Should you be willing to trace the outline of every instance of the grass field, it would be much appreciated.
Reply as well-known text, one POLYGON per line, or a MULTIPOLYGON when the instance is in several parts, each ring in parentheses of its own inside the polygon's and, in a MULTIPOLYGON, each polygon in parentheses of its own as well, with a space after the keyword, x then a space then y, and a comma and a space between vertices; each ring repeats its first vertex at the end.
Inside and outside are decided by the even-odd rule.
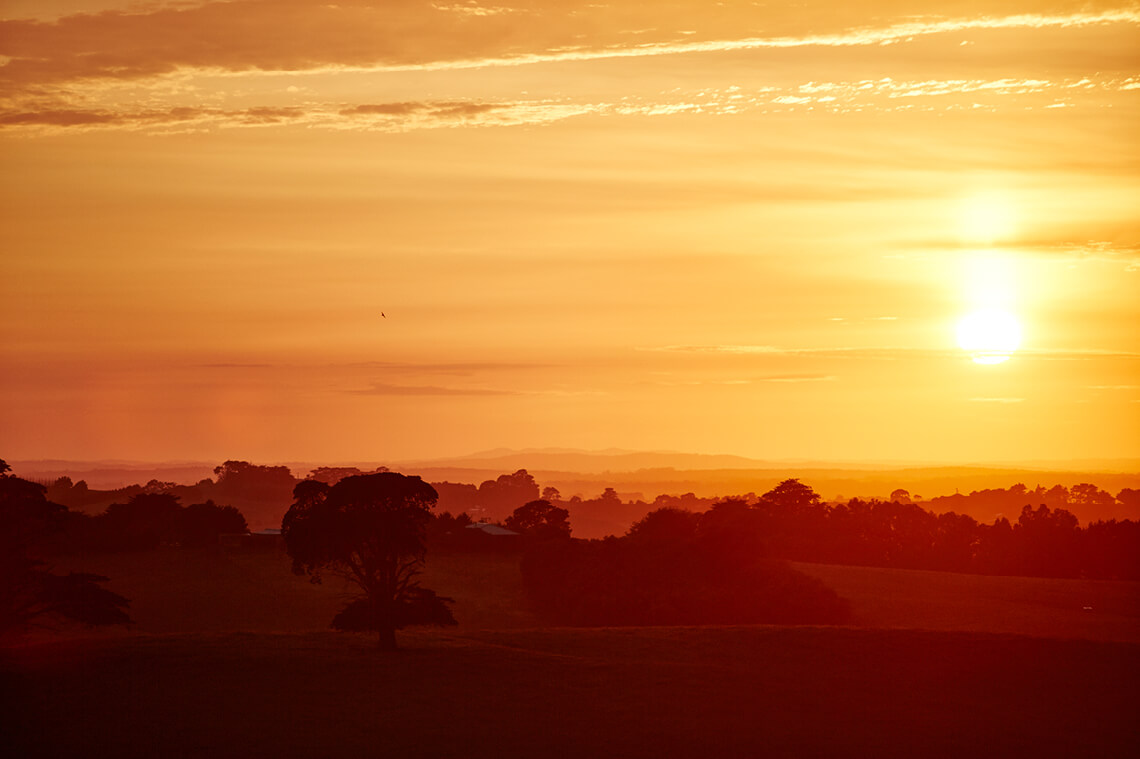
POLYGON ((1140 672, 1135 645, 957 633, 813 628, 720 627, 414 633, 404 636, 404 650, 387 656, 374 650, 371 639, 327 633, 182 635, 63 642, 7 651, 3 669, 12 756, 152 757, 156 756, 607 757, 866 756, 870 757, 1081 756, 1135 756, 1140 672))
POLYGON ((851 624, 864 627, 1007 633, 1051 637, 1140 643, 1140 582, 1127 582, 1018 577, 998 577, 940 572, 794 563, 794 567, 823 581, 851 603, 853 614, 851 624))
POLYGON ((8 756, 208 757, 363 756, 394 757, 701 757, 804 756, 928 757, 987 756, 1136 756, 1140 746, 1136 717, 1140 688, 1136 584, 996 578, 808 565, 798 567, 826 580, 853 604, 853 627, 755 627, 544 629, 523 608, 516 558, 490 555, 430 557, 425 584, 455 598, 459 628, 404 631, 397 654, 379 654, 370 638, 324 631, 344 592, 334 581, 317 587, 289 573, 287 559, 278 553, 171 552, 79 558, 80 567, 110 574, 113 588, 133 599, 134 631, 65 636, 0 651, 8 756))
MULTIPOLYGON (((1140 643, 1140 583, 983 576, 936 572, 795 563, 796 568, 821 579, 851 603, 854 627, 986 632, 1140 643)), ((103 573, 111 578, 108 587, 130 598, 137 633, 278 632, 323 632, 349 592, 337 577, 327 577, 320 586, 292 574, 284 553, 162 550, 142 553, 106 554, 55 560, 56 570, 81 569, 103 573)), ((527 609, 516 555, 487 554, 429 554, 423 584, 455 599, 455 614, 461 630, 535 628, 541 624, 527 609)), ((121 630, 99 634, 122 635, 121 630)))

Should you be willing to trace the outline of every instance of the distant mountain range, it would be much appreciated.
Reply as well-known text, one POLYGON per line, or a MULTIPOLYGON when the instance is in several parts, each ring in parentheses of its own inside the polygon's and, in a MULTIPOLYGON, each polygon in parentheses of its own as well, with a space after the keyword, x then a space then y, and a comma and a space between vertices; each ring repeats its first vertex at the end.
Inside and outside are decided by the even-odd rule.
POLYGON ((923 463, 899 461, 823 461, 804 459, 760 459, 728 454, 703 454, 672 451, 637 451, 622 449, 587 450, 567 448, 533 448, 519 449, 497 448, 458 457, 410 460, 396 464, 408 468, 503 468, 565 471, 582 473, 627 472, 650 469, 704 470, 749 469, 786 470, 790 468, 825 470, 877 471, 947 469, 1003 469, 1057 471, 1091 471, 1121 473, 1140 473, 1140 459, 1097 459, 1062 461, 1003 462, 976 462, 949 464, 923 463))

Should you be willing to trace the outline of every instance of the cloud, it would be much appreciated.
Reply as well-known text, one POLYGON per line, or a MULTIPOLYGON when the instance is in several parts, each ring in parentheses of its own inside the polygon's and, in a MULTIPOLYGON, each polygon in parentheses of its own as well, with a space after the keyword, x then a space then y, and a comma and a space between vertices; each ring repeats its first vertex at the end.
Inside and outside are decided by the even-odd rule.
POLYGON ((504 126, 547 123, 594 111, 596 107, 588 105, 575 106, 544 101, 507 101, 494 103, 450 100, 441 102, 408 102, 365 104, 351 107, 319 105, 300 107, 273 107, 259 106, 237 109, 198 107, 114 111, 107 109, 0 109, 0 128, 81 129, 99 129, 110 128, 158 131, 300 125, 338 129, 397 132, 419 129, 432 129, 462 126, 504 126))
POLYGON ((869 46, 904 41, 918 37, 990 29, 1042 29, 1140 23, 1140 10, 1132 8, 1068 14, 1020 13, 959 18, 901 19, 868 28, 859 9, 768 9, 741 3, 709 15, 703 2, 679 2, 648 5, 634 2, 593 3, 535 2, 518 9, 468 4, 439 5, 411 0, 389 0, 383 4, 354 0, 328 4, 297 0, 232 0, 191 6, 70 15, 51 22, 24 19, 0 21, 0 53, 8 62, 0 68, 0 86, 11 92, 92 79, 129 80, 173 74, 180 71, 263 72, 469 68, 776 48, 869 46))
POLYGON ((424 110, 425 106, 423 103, 409 102, 395 102, 397 103, 364 104, 338 111, 343 116, 373 116, 377 115, 384 116, 403 116, 424 110))
POLYGON ((753 381, 760 382, 783 383, 827 382, 834 381, 838 378, 833 375, 809 374, 803 375, 777 375, 757 378, 753 381))
POLYGON ((455 3, 450 5, 432 4, 437 10, 471 16, 491 16, 518 12, 517 9, 499 6, 481 6, 477 3, 469 1, 462 3, 455 3))
POLYGON ((881 348, 830 347, 826 348, 796 348, 765 345, 754 345, 711 344, 709 345, 671 345, 643 348, 639 350, 659 352, 747 356, 798 357, 796 356, 854 359, 879 359, 892 360, 902 358, 932 358, 963 355, 958 351, 887 347, 881 348))
POLYGON ((640 384, 674 387, 715 385, 730 386, 744 386, 765 383, 792 384, 803 383, 832 382, 838 379, 835 375, 813 374, 783 374, 745 378, 711 379, 666 379, 646 381, 640 384))
POLYGON ((332 129, 400 132, 433 128, 539 125, 588 114, 624 116, 718 115, 816 110, 831 111, 995 108, 1004 104, 1043 108, 1060 100, 1104 106, 1096 97, 1140 84, 1131 74, 1114 76, 1112 66, 1097 76, 1051 80, 1035 76, 963 77, 964 69, 954 68, 955 76, 794 82, 765 79, 764 86, 713 88, 589 98, 583 92, 537 100, 523 93, 492 98, 343 102, 318 97, 324 86, 338 76, 337 93, 378 91, 377 79, 391 72, 478 68, 755 50, 830 49, 862 47, 972 30, 1049 30, 1114 25, 1131 29, 1140 23, 1140 8, 1074 13, 1024 13, 1028 3, 1017 0, 984 4, 985 17, 961 7, 962 17, 867 15, 866 9, 839 7, 820 1, 786 7, 725 3, 714 15, 698 0, 673 0, 651 5, 625 0, 605 4, 538 0, 507 5, 409 0, 347 0, 329 4, 297 0, 230 0, 225 2, 149 5, 49 20, 0 20, 0 128, 31 130, 141 129, 154 132, 297 125, 332 129), (311 77, 304 88, 257 81, 266 77, 311 77), (282 106, 283 92, 296 99, 282 106))
MULTIPOLYGON (((800 348, 763 345, 708 344, 704 345, 669 345, 637 348, 642 351, 715 355, 784 357, 807 357, 854 360, 885 360, 950 359, 959 360, 968 355, 963 351, 955 349, 931 349, 904 347, 842 347, 800 348)), ((1140 353, 1135 352, 1092 349, 1073 350, 1020 349, 1013 353, 1013 358, 1019 360, 1051 360, 1140 359, 1140 353)))
POLYGON ((1049 245, 1030 246, 1034 252, 1049 254, 1058 254, 1079 261, 1094 260, 1124 264, 1127 271, 1135 271, 1140 270, 1140 245, 1134 244, 1122 244, 1103 241, 1089 241, 1081 243, 1060 242, 1049 245))
MULTIPOLYGON (((841 113, 869 110, 892 111, 921 109, 942 111, 977 107, 980 96, 991 109, 1006 106, 1014 108, 1041 107, 1055 92, 1068 90, 1073 81, 1091 82, 1083 94, 1120 92, 1127 78, 1098 76, 1095 80, 1034 80, 1031 87, 1012 86, 1008 80, 983 81, 943 80, 912 89, 912 83, 883 80, 793 83, 782 86, 703 88, 699 91, 627 95, 616 101, 589 101, 568 97, 533 99, 461 99, 351 103, 319 101, 307 93, 304 105, 231 108, 206 105, 173 105, 186 99, 180 89, 150 93, 142 100, 128 88, 114 96, 107 90, 101 107, 90 105, 96 98, 64 89, 51 96, 0 99, 0 129, 78 130, 111 129, 162 131, 206 130, 235 127, 301 125, 312 128, 389 132, 461 127, 493 127, 547 124, 583 115, 661 117, 685 114, 720 116, 808 109, 841 113), (900 90, 908 92, 905 106, 893 94, 900 90), (171 107, 158 107, 164 96, 172 102, 171 107), (809 92, 801 97, 787 93, 809 92)), ((1063 251, 1136 256, 1137 247, 1098 242, 1049 241, 1028 243, 1063 251)), ((813 198, 850 199, 848 187, 817 187, 807 188, 780 187, 779 200, 795 199, 807 191, 813 198)), ((906 247, 961 248, 960 240, 920 240, 905 243, 906 247)), ((895 187, 863 188, 860 197, 865 198, 870 190, 880 197, 912 195, 895 187)), ((1084 102, 1099 107, 1104 104, 1094 99, 1084 102)), ((1129 166, 1116 162, 1113 172, 1129 166)))
POLYGON ((470 375, 478 373, 553 368, 553 364, 510 362, 473 362, 427 363, 369 361, 349 364, 349 368, 377 370, 399 373, 434 374, 455 375, 470 375))
POLYGON ((495 396, 518 395, 515 391, 473 388, 456 388, 426 385, 414 386, 395 385, 383 383, 373 383, 370 387, 365 389, 349 390, 348 393, 358 395, 393 396, 495 396))
MULTIPOLYGON (((1100 260, 1133 263, 1140 262, 1140 242, 1118 242, 1102 240, 1076 240, 1065 238, 1029 238, 998 240, 987 243, 987 248, 1030 253, 1083 260, 1100 260)), ((973 243, 943 238, 935 240, 912 240, 899 243, 898 247, 912 250, 918 248, 937 250, 959 250, 977 248, 973 243)), ((1136 234, 1140 229, 1130 229, 1131 234, 1136 234)))
POLYGON ((41 126, 66 127, 100 125, 109 125, 122 123, 123 118, 115 114, 95 111, 67 110, 53 110, 18 112, 0 112, 0 126, 41 126))

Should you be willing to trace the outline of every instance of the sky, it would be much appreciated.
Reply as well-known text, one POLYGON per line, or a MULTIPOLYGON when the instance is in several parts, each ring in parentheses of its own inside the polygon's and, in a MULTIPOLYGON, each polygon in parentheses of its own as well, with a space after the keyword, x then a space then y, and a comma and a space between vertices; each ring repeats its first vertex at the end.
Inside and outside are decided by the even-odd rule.
POLYGON ((325 4, 292 0, 177 1, 2 0, 0 7, 0 449, 1 458, 360 462, 450 456, 499 447, 615 448, 737 454, 775 460, 978 463, 1140 458, 1140 4, 1125 2, 868 0, 789 3, 354 0, 325 4))

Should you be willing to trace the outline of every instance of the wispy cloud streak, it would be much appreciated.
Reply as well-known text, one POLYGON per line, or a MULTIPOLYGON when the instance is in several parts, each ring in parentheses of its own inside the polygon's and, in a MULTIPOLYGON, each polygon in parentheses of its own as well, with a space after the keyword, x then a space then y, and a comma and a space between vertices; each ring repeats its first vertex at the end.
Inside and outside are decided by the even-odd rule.
MULTIPOLYGON (((226 74, 257 72, 285 74, 348 71, 397 71, 482 68, 625 58, 731 52, 770 48, 885 46, 927 36, 989 30, 1077 28, 1113 24, 1140 25, 1140 10, 1133 8, 1066 14, 1038 14, 932 19, 798 35, 727 37, 714 28, 695 40, 683 30, 663 28, 601 30, 587 7, 568 11, 555 8, 516 14, 470 6, 444 7, 400 1, 375 8, 361 3, 326 4, 241 0, 180 9, 162 8, 150 13, 109 12, 66 17, 54 23, 20 20, 0 21, 0 83, 11 92, 88 79, 129 80, 192 71, 226 74)), ((654 20, 634 17, 625 22, 654 20)), ((758 16, 752 27, 764 26, 758 16)))
POLYGON ((515 391, 477 388, 456 388, 440 386, 421 385, 415 386, 396 385, 381 383, 374 383, 369 388, 349 390, 349 394, 362 395, 389 396, 455 396, 459 397, 482 396, 493 396, 516 395, 515 391))
MULTIPOLYGON (((133 107, 132 103, 91 108, 86 98, 70 98, 66 95, 0 106, 0 129, 115 129, 169 131, 300 125, 327 129, 396 132, 455 127, 494 127, 547 124, 585 115, 666 117, 683 114, 728 115, 809 108, 840 113, 852 110, 909 110, 919 106, 929 109, 977 108, 979 93, 991 109, 1007 104, 1023 109, 1029 103, 1016 98, 1035 97, 1037 106, 1046 108, 1055 94, 1068 92, 1074 84, 1069 80, 948 80, 913 82, 886 79, 869 81, 823 82, 748 90, 735 86, 689 93, 680 92, 626 98, 619 102, 591 102, 552 98, 517 100, 463 100, 368 102, 355 104, 307 102, 303 105, 226 108, 210 106, 133 107), (954 96, 969 96, 968 100, 953 100, 954 96)), ((1099 243, 1064 243, 1055 244, 1073 253, 1133 256, 1134 250, 1099 243)), ((1112 78, 1080 79, 1081 94, 1120 92, 1134 80, 1112 78)))
MULTIPOLYGON (((961 350, 943 349, 926 349, 903 347, 832 347, 810 348, 783 347, 768 345, 748 345, 710 344, 706 345, 669 345, 639 348, 643 351, 706 355, 777 357, 809 357, 841 359, 888 360, 913 359, 961 359, 968 356, 961 350)), ((1058 350, 1022 349, 1013 354, 1019 359, 1058 360, 1124 359, 1131 360, 1140 359, 1140 353, 1134 352, 1090 349, 1080 350, 1058 350)))

